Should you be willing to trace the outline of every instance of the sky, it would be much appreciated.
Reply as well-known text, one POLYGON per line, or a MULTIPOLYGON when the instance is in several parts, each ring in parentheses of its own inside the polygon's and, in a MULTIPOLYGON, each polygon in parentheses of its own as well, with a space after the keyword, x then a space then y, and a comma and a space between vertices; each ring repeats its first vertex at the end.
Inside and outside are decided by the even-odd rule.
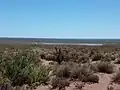
POLYGON ((120 38, 120 0, 0 0, 0 37, 22 37, 29 38, 27 37, 34 38, 120 38))

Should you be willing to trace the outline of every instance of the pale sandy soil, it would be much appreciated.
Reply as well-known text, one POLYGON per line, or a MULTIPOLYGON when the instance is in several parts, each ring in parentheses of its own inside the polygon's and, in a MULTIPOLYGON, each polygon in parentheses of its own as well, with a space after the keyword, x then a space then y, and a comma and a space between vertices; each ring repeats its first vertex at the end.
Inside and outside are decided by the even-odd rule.
MULTIPOLYGON (((110 85, 111 77, 114 75, 110 74, 111 75, 105 74, 99 74, 100 81, 98 82, 100 83, 90 84, 85 84, 85 85, 82 90, 109 90, 107 88, 112 86, 114 89, 115 90, 120 90, 120 85, 114 84, 111 85, 111 83, 110 85)), ((69 87, 66 87, 66 90, 80 90, 76 88, 75 89, 75 84, 73 83, 71 83, 69 87)), ((41 86, 42 87, 39 87, 35 90, 50 90, 48 86, 41 86)), ((82 82, 78 82, 76 83, 80 83, 82 82)), ((57 90, 57 89, 56 88, 56 90, 57 90)))
MULTIPOLYGON (((115 89, 109 89, 112 90, 120 90, 120 85, 114 84, 112 83, 111 85, 111 79, 115 73, 111 74, 108 74, 101 73, 97 74, 99 77, 99 83, 91 84, 85 84, 82 90, 109 90, 108 87, 110 88, 111 87, 115 89)), ((70 87, 66 87, 66 90, 79 90, 81 89, 77 89, 75 86, 75 82, 73 83, 72 83, 68 86, 70 87)), ((48 86, 40 86, 36 89, 34 90, 50 90, 50 87, 48 86)), ((49 65, 50 61, 48 61, 42 60, 43 64, 45 65, 49 65)), ((120 66, 119 65, 115 65, 116 69, 117 72, 120 66)), ((76 83, 80 83, 82 82, 78 82, 76 83)), ((59 89, 54 89, 57 90, 59 89)))

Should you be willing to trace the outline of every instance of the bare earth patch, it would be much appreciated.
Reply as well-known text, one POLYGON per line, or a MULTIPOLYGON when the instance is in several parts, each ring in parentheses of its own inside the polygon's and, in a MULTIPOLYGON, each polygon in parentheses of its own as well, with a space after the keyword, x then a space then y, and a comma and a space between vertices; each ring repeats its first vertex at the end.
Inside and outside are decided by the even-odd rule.
MULTIPOLYGON (((120 85, 115 84, 111 84, 110 86, 110 82, 111 80, 112 74, 108 75, 110 74, 98 74, 100 79, 99 83, 91 84, 85 84, 85 85, 82 90, 108 90, 106 89, 111 86, 115 89, 113 90, 117 90, 120 89, 120 85)), ((75 87, 75 83, 71 83, 69 87, 66 87, 66 90, 80 90, 75 87)), ((41 86, 43 87, 39 87, 36 89, 34 90, 49 90, 51 89, 47 86, 41 86)), ((77 83, 82 83, 80 82, 79 82, 77 83)))
MULTIPOLYGON (((99 76, 99 83, 91 84, 87 84, 87 83, 83 85, 85 86, 80 90, 108 90, 108 88, 113 87, 111 88, 115 88, 112 90, 120 90, 120 85, 112 83, 111 82, 111 78, 113 77, 114 73, 113 74, 109 74, 100 73, 96 74, 99 76)), ((76 82, 78 81, 72 83, 68 86, 70 87, 66 87, 66 90, 79 90, 81 89, 79 89, 75 87, 76 83, 82 84, 80 83, 82 82, 76 82)), ((49 86, 41 86, 36 89, 34 90, 51 90, 49 86)), ((117 69, 120 69, 118 67, 120 66, 116 65, 117 69)), ((57 90, 59 89, 55 89, 53 90, 57 90)))

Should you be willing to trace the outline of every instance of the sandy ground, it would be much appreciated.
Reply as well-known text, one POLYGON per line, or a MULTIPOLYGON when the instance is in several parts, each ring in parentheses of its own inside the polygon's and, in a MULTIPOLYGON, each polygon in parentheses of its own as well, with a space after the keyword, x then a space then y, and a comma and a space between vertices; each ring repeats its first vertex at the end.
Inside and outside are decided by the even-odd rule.
MULTIPOLYGON (((82 90, 120 90, 120 85, 115 84, 111 84, 111 80, 112 76, 116 73, 110 74, 98 73, 100 74, 96 74, 99 76, 99 83, 91 84, 85 84, 82 90), (115 89, 108 89, 108 87, 110 88, 110 87, 115 89)), ((80 90, 82 89, 78 89, 75 87, 75 83, 71 83, 68 88, 67 86, 66 89, 67 90, 80 90)), ((49 90, 51 89, 47 86, 41 86, 36 89, 34 90, 49 90)), ((43 64, 45 65, 49 65, 50 61, 42 60, 43 64)), ((115 65, 116 69, 116 71, 119 69, 120 65, 115 65)), ((76 83, 80 83, 82 82, 78 82, 76 83)), ((57 90, 56 88, 55 90, 57 90)))
MULTIPOLYGON (((99 74, 99 79, 100 77, 99 83, 91 84, 85 84, 85 85, 82 90, 109 90, 106 88, 110 87, 108 88, 112 87, 115 88, 110 90, 120 90, 120 85, 114 84, 110 84, 111 78, 113 75, 111 74, 99 74)), ((76 88, 74 83, 71 83, 69 87, 66 87, 66 90, 80 90, 76 88)), ((39 87, 35 90, 50 90, 48 86, 40 86, 42 87, 39 87)), ((80 83, 82 82, 78 82, 76 83, 80 83)))

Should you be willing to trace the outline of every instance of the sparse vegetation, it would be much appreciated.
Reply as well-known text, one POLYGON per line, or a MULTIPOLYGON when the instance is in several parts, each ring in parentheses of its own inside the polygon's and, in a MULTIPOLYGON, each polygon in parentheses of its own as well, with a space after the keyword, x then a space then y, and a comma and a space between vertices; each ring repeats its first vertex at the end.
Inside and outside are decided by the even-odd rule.
MULTIPOLYGON (((70 79, 72 83, 73 82, 77 80, 81 82, 99 83, 99 78, 97 74, 102 73, 112 74, 114 71, 114 65, 112 64, 112 60, 114 64, 120 64, 119 55, 120 57, 119 49, 114 48, 105 46, 104 47, 100 47, 74 46, 57 46, 57 48, 55 48, 56 46, 49 45, 45 46, 41 46, 40 50, 35 49, 39 46, 17 46, 10 46, 6 45, 8 46, 2 46, 0 54, 0 86, 3 85, 9 84, 13 86, 20 86, 20 87, 26 84, 30 87, 37 86, 43 84, 45 85, 50 83, 53 88, 65 89, 66 86, 69 86, 70 82, 70 79), (51 62, 51 60, 53 64, 47 64, 44 62, 51 62), (52 75, 56 76, 51 80, 52 75), (53 73, 49 75, 49 72, 53 73)), ((118 73, 112 78, 113 82, 120 84, 120 73, 118 73)), ((82 90, 83 85, 81 85, 77 84, 76 87, 82 90)))

